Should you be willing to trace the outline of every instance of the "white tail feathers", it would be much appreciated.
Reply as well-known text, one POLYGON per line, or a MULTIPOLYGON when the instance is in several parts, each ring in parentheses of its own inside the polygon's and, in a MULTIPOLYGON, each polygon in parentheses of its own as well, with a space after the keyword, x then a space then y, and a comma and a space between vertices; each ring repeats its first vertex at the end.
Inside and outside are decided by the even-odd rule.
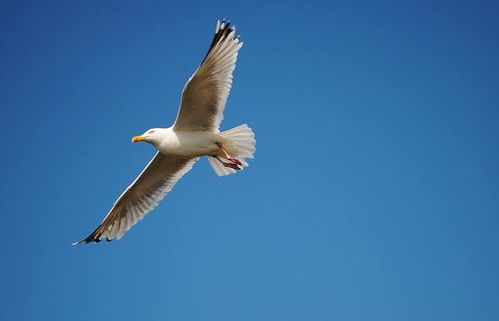
MULTIPOLYGON (((224 149, 234 158, 240 161, 242 169, 250 165, 245 160, 245 158, 253 158, 253 155, 256 149, 255 145, 256 145, 255 135, 251 128, 244 124, 220 133, 223 139, 222 144, 224 149)), ((214 157, 210 156, 208 159, 211 165, 218 176, 225 176, 237 172, 237 170, 229 167, 225 167, 221 162, 214 157)), ((218 157, 225 162, 229 161, 224 157, 218 157)))
POLYGON ((228 130, 221 133, 221 135, 224 139, 223 144, 224 147, 227 151, 232 156, 236 158, 253 158, 253 155, 256 149, 255 144, 256 144, 255 135, 251 128, 246 124, 244 124, 228 130))

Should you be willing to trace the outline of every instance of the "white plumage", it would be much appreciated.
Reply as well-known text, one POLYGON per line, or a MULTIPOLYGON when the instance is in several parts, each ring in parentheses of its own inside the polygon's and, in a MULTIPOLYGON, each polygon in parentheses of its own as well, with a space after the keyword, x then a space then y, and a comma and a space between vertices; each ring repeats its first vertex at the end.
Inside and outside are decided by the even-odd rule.
POLYGON ((74 244, 94 242, 105 240, 119 239, 134 225, 156 206, 173 187, 180 178, 190 170, 199 157, 207 156, 216 174, 222 176, 232 174, 248 166, 245 158, 253 158, 256 143, 253 131, 245 124, 223 132, 218 131, 223 117, 223 112, 232 84, 232 77, 239 49, 243 46, 240 38, 235 36, 235 28, 228 22, 218 21, 214 38, 206 55, 201 64, 188 81, 183 89, 180 107, 174 125, 168 128, 153 128, 141 135, 133 138, 133 142, 146 141, 156 147, 158 152, 131 185, 123 192, 99 226, 85 239, 74 244))

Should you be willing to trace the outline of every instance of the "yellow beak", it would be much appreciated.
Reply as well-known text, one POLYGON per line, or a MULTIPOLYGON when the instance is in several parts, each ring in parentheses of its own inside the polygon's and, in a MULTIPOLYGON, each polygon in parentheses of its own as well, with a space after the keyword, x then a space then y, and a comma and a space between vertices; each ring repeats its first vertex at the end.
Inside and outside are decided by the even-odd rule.
POLYGON ((136 136, 132 138, 132 142, 138 142, 142 141, 146 139, 144 136, 136 136))

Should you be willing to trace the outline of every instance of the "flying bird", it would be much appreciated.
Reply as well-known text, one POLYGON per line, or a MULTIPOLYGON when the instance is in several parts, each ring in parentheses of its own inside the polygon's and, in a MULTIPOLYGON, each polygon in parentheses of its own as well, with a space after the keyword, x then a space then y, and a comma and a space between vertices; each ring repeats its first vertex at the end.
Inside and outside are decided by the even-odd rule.
POLYGON ((214 38, 201 64, 187 82, 182 92, 180 107, 174 124, 168 128, 153 128, 138 136, 132 137, 132 142, 148 142, 156 148, 157 152, 145 168, 127 189, 122 193, 98 227, 86 238, 73 244, 107 241, 121 238, 134 225, 148 213, 155 208, 181 177, 190 170, 200 157, 207 156, 210 164, 218 177, 235 173, 248 166, 246 158, 253 158, 256 142, 254 132, 245 124, 220 133, 219 128, 227 98, 232 84, 233 73, 239 50, 243 44, 234 27, 228 21, 222 20, 217 22, 214 38))

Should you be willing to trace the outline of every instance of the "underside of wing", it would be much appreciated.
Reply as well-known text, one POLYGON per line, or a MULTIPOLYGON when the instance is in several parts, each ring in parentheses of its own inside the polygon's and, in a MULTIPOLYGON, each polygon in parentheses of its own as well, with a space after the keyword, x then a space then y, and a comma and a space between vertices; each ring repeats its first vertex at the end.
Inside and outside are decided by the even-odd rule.
POLYGON ((218 21, 215 35, 207 54, 199 67, 188 81, 183 89, 181 103, 177 117, 173 128, 178 131, 195 131, 218 130, 220 124, 223 118, 223 112, 232 84, 233 73, 239 49, 243 44, 235 33, 235 27, 231 26, 229 22, 218 21))
POLYGON ((74 244, 84 243, 99 242, 104 239, 108 241, 115 239, 120 239, 124 234, 127 231, 148 213, 155 208, 164 197, 173 187, 180 178, 191 169, 197 158, 184 158, 165 156, 158 152, 134 182, 123 192, 99 226, 85 239, 74 244))

